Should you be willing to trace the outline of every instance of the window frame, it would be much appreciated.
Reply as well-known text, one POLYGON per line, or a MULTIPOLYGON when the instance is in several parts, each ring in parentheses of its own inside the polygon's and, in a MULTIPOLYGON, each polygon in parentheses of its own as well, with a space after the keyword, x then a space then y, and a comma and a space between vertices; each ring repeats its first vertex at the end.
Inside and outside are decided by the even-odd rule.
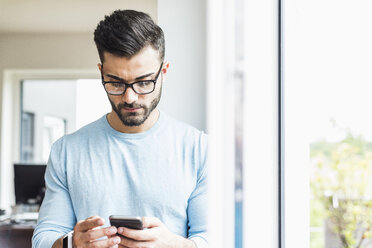
MULTIPOLYGON (((277 0, 267 1, 253 0, 245 1, 244 12, 244 33, 245 47, 243 52, 245 59, 243 68, 245 81, 244 95, 245 99, 244 110, 243 167, 243 247, 284 247, 284 186, 283 182, 284 156, 283 124, 282 113, 283 109, 282 94, 283 85, 282 80, 282 14, 282 2, 277 0)), ((234 2, 226 0, 208 0, 207 5, 207 128, 210 136, 209 165, 209 231, 211 247, 234 247, 234 220, 233 215, 234 171, 234 146, 232 137, 234 137, 234 124, 229 119, 234 120, 232 115, 227 112, 232 107, 231 103, 233 95, 227 86, 234 73, 233 63, 228 51, 234 49, 234 41, 231 41, 231 29, 234 12, 234 2)))

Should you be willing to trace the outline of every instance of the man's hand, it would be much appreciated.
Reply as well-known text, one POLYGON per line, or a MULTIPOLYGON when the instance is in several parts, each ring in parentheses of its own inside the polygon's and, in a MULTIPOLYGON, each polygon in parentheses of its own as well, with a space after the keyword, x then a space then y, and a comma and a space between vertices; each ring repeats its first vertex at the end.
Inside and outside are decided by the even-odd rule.
POLYGON ((137 230, 120 227, 118 229, 118 234, 122 234, 121 241, 118 247, 133 248, 144 248, 148 247, 155 248, 196 248, 194 242, 190 241, 169 231, 165 226, 159 219, 151 217, 142 217, 144 228, 148 228, 143 230, 137 230))
POLYGON ((117 247, 120 241, 120 237, 116 236, 117 230, 114 226, 103 228, 98 228, 104 224, 104 219, 100 217, 90 217, 85 220, 77 222, 74 228, 73 241, 73 248, 88 247, 97 247, 101 248, 105 247, 117 247), (96 240, 100 238, 107 236, 109 239, 101 240, 96 240))

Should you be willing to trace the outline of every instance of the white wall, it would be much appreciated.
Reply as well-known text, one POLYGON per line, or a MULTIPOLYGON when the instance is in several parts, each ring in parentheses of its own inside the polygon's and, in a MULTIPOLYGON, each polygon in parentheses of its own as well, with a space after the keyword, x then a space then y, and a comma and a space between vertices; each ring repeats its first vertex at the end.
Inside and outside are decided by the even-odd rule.
POLYGON ((101 117, 106 113, 111 112, 111 106, 108 99, 107 95, 103 89, 102 85, 101 80, 89 79, 77 80, 77 86, 76 111, 76 129, 78 129, 101 117))
POLYGON ((163 89, 162 100, 160 104, 161 109, 162 109, 177 119, 182 120, 202 130, 206 130, 206 58, 206 15, 205 0, 191 0, 187 1, 175 0, 158 0, 158 21, 165 34, 166 50, 165 59, 170 62, 170 68, 163 89))
POLYGON ((133 9, 142 11, 150 14, 153 18, 157 19, 157 0, 107 0, 101 1, 93 0, 65 0, 61 1, 39 0, 16 0, 0 0, 0 7, 1 11, 0 20, 0 32, 15 32, 19 33, 26 32, 50 32, 57 33, 75 32, 79 33, 83 32, 87 33, 94 29, 97 23, 106 15, 117 9, 133 9))

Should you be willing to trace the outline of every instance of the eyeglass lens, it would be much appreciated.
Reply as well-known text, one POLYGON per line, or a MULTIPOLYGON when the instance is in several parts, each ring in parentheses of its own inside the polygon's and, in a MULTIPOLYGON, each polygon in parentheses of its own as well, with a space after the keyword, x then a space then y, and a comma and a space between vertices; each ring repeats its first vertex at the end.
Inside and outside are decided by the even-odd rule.
POLYGON ((145 94, 150 93, 154 90, 155 86, 155 85, 154 81, 142 81, 131 84, 128 84, 112 82, 105 83, 105 87, 106 91, 110 94, 123 94, 125 91, 127 87, 131 87, 137 94, 145 94))

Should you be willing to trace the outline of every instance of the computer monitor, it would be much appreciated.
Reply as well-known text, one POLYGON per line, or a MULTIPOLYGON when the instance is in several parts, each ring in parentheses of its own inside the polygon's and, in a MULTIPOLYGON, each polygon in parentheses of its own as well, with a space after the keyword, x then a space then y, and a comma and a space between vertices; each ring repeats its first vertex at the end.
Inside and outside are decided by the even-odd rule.
POLYGON ((14 180, 15 190, 16 204, 26 204, 33 203, 41 204, 44 197, 45 191, 45 183, 44 176, 46 168, 46 164, 24 164, 18 163, 14 165, 14 180))

